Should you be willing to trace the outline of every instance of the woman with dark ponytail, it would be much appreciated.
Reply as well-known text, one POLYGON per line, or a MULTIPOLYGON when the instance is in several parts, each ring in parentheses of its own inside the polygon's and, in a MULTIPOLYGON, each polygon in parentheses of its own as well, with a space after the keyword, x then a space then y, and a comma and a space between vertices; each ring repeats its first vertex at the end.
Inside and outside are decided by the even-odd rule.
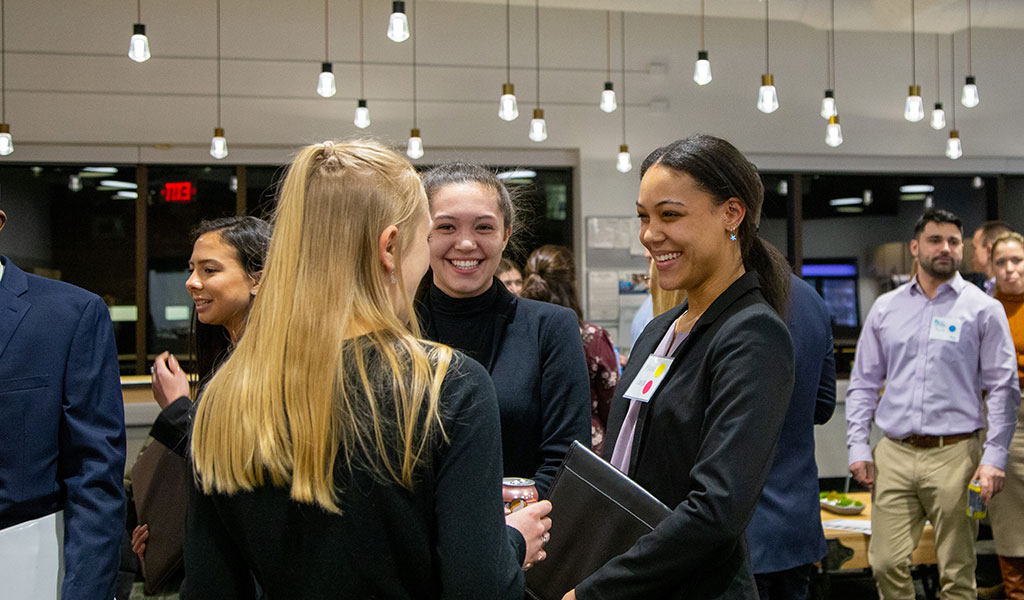
POLYGON ((781 313, 787 302, 789 269, 780 254, 757 237, 764 190, 755 167, 728 141, 705 135, 695 135, 655 150, 643 161, 637 213, 641 221, 641 242, 651 252, 661 288, 684 291, 687 301, 655 318, 636 342, 611 405, 604 457, 674 510, 655 529, 566 594, 565 599, 638 598, 737 599, 758 598, 744 536, 769 471, 794 382, 793 346, 781 313))
POLYGON ((525 266, 525 277, 519 295, 524 298, 553 303, 572 309, 576 314, 590 378, 591 422, 591 449, 600 455, 603 449, 610 402, 618 379, 618 358, 608 330, 583 320, 576 283, 576 270, 572 253, 567 247, 555 245, 545 245, 531 252, 525 266))

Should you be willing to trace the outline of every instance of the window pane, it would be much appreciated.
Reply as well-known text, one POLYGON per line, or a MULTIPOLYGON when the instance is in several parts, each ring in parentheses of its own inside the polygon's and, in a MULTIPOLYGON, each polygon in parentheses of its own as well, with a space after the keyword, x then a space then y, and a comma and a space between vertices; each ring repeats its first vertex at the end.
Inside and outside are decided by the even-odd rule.
POLYGON ((187 343, 193 304, 185 285, 188 276, 187 267, 191 251, 191 230, 203 220, 234 216, 236 209, 236 195, 231 188, 235 169, 231 167, 156 166, 149 169, 147 185, 148 201, 148 282, 149 308, 147 316, 147 363, 151 362, 157 353, 168 350, 182 359, 187 359, 188 351, 187 343))
POLYGON ((120 166, 91 167, 71 165, 52 166, 24 165, 5 165, 0 168, 0 205, 8 215, 8 222, 0 236, 0 251, 24 271, 68 282, 100 295, 110 308, 122 374, 134 374, 135 324, 135 269, 134 264, 135 168, 120 166))

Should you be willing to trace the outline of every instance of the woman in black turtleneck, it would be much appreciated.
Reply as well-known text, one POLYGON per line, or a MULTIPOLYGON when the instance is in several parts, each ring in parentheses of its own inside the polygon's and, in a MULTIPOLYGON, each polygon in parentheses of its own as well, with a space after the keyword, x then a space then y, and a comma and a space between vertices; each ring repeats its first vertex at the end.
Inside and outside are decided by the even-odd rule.
POLYGON ((541 497, 545 497, 552 479, 573 440, 590 443, 590 403, 588 374, 575 313, 563 307, 516 298, 494 275, 514 225, 514 207, 506 187, 490 171, 474 165, 455 163, 435 168, 422 177, 430 202, 432 225, 430 237, 431 265, 418 293, 418 314, 424 336, 459 349, 482 364, 490 373, 496 389, 501 420, 504 475, 534 478, 541 497))

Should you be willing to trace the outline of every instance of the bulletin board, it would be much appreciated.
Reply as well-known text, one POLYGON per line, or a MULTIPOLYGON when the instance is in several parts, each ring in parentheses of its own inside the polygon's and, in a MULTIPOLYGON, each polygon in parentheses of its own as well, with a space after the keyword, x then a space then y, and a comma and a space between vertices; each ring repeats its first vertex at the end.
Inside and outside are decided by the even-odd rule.
POLYGON ((631 343, 630 328, 634 315, 648 296, 648 269, 643 247, 639 240, 640 221, 635 217, 606 217, 592 216, 586 218, 586 294, 585 303, 587 320, 607 329, 616 345, 621 349, 628 349, 631 343))

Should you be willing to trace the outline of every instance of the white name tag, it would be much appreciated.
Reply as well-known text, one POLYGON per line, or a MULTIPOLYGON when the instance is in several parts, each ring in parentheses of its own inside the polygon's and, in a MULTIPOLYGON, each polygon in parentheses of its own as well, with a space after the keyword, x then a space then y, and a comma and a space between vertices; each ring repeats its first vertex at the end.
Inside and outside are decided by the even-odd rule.
POLYGON ((666 358, 650 355, 647 359, 626 391, 623 397, 643 402, 648 402, 663 381, 673 361, 673 358, 666 358))
POLYGON ((962 320, 950 318, 934 317, 931 322, 930 333, 929 338, 944 341, 959 342, 962 324, 962 320))

